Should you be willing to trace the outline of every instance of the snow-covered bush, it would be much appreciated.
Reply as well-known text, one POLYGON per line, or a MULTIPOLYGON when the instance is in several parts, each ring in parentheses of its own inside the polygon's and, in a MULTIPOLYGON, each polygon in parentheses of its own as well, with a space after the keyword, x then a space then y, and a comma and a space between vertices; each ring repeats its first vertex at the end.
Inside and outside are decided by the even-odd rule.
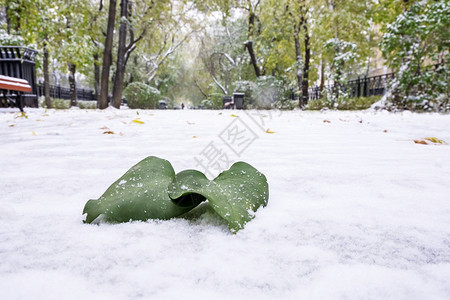
POLYGON ((328 53, 332 53, 333 58, 331 68, 331 77, 333 81, 334 85, 333 91, 324 95, 329 99, 327 100, 332 102, 332 107, 336 103, 344 101, 350 96, 345 87, 348 81, 347 72, 347 67, 353 63, 358 56, 356 44, 351 43, 340 39, 335 38, 328 40, 325 44, 325 48, 328 53))
POLYGON ((335 102, 331 101, 329 97, 324 97, 320 99, 314 100, 309 101, 306 110, 320 110, 326 108, 330 109, 343 110, 359 110, 368 109, 373 104, 380 100, 381 96, 371 96, 369 97, 361 97, 343 98, 339 99, 335 102))
POLYGON ((209 97, 209 108, 212 109, 221 109, 223 105, 223 96, 225 96, 221 93, 211 93, 209 97))
POLYGON ((237 81, 233 83, 234 87, 234 92, 244 93, 244 104, 247 108, 268 109, 275 107, 285 109, 292 109, 292 105, 289 101, 289 97, 291 92, 287 87, 282 80, 273 76, 261 76, 257 78, 256 82, 248 81, 237 81))
POLYGON ((212 109, 212 104, 211 100, 207 99, 205 99, 201 101, 200 104, 204 109, 212 109))
POLYGON ((0 28, 0 45, 9 46, 25 46, 25 42, 23 38, 21 36, 9 34, 6 30, 0 28))
POLYGON ((141 109, 154 109, 158 107, 158 100, 161 98, 159 90, 144 83, 140 82, 134 82, 129 84, 124 91, 124 95, 127 101, 129 108, 134 109, 140 108, 141 109))
MULTIPOLYGON (((51 107, 57 109, 68 109, 71 107, 70 100, 59 99, 55 98, 51 98, 51 107)), ((97 103, 96 101, 92 101, 78 100, 77 102, 77 106, 81 109, 96 109, 97 107, 97 103)), ((42 96, 38 98, 39 107, 46 107, 45 102, 45 98, 46 97, 42 96)))
POLYGON ((258 78, 256 84, 257 86, 254 97, 255 97, 255 106, 258 108, 271 108, 273 104, 277 101, 282 101, 286 100, 285 95, 285 88, 282 80, 277 79, 273 76, 262 76, 258 78))
POLYGON ((449 111, 449 87, 450 36, 450 5, 448 1, 420 1, 412 5, 410 9, 399 15, 393 24, 389 25, 381 43, 381 49, 391 68, 398 74, 391 84, 386 98, 387 104, 398 109, 408 109, 430 111, 449 111))
POLYGON ((235 81, 233 84, 234 88, 234 92, 243 93, 244 93, 244 105, 247 107, 253 103, 254 101, 254 94, 257 87, 257 86, 254 82, 250 81, 235 81))

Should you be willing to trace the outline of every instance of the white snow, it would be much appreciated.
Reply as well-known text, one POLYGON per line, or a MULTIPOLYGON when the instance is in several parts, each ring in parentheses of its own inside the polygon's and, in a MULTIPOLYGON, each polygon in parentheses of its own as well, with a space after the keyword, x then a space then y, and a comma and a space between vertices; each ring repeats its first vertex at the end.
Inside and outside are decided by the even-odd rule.
MULTIPOLYGON (((376 112, 181 111, 149 111, 121 110, 60 110, 26 109, 28 118, 21 118, 15 109, 0 109, 0 294, 2 299, 316 299, 450 299, 450 145, 422 145, 413 143, 414 138, 436 137, 450 143, 450 115, 376 112), (82 210, 87 200, 96 199, 129 168, 147 156, 154 155, 169 160, 177 173, 186 169, 202 169, 198 162, 208 145, 213 145, 232 161, 242 160, 251 164, 267 176, 270 190, 269 205, 258 211, 255 218, 236 234, 231 234, 225 223, 206 205, 201 206, 186 219, 94 225, 83 224, 82 210), (237 156, 218 135, 227 130, 230 135, 235 128, 229 126, 237 115, 247 126, 233 132, 250 128, 253 133, 232 141, 252 142, 237 156), (132 122, 136 117, 145 124, 132 122)), ((211 170, 210 179, 221 170, 211 170)))

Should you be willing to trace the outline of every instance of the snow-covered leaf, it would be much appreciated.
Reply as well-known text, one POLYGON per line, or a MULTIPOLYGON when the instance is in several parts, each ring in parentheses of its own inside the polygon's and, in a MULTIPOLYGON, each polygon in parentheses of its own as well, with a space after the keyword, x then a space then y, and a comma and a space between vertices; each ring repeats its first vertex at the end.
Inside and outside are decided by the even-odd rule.
POLYGON ((268 201, 269 193, 268 185, 266 177, 252 166, 244 162, 238 162, 232 165, 230 169, 221 173, 218 177, 211 181, 207 179, 203 173, 195 170, 187 170, 177 174, 174 181, 169 188, 170 197, 176 201, 181 198, 197 194, 204 196, 215 211, 228 222, 231 231, 236 232, 244 227, 246 223, 253 219, 254 213, 262 206, 266 206, 268 201))
POLYGON ((176 205, 169 197, 167 189, 169 185, 175 177, 175 173, 171 164, 166 160, 151 156, 141 161, 129 170, 109 187, 103 195, 97 200, 89 200, 84 207, 83 214, 87 214, 85 223, 91 223, 100 216, 102 220, 109 222, 126 222, 132 220, 165 219, 169 219, 180 215, 190 210, 205 199, 200 196, 195 196, 191 197, 192 201, 187 203, 181 199, 176 205))

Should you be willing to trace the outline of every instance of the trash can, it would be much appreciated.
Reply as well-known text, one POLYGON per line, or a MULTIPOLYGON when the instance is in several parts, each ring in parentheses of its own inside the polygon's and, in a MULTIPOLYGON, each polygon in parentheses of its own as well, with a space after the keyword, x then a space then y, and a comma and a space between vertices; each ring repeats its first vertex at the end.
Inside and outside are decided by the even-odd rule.
POLYGON ((232 104, 232 96, 223 96, 223 107, 224 109, 228 109, 231 108, 232 104))
POLYGON ((244 107, 244 98, 245 94, 243 93, 233 93, 234 105, 236 109, 243 109, 244 107))
POLYGON ((165 101, 163 100, 159 100, 158 105, 159 103, 159 109, 167 109, 167 105, 165 101))

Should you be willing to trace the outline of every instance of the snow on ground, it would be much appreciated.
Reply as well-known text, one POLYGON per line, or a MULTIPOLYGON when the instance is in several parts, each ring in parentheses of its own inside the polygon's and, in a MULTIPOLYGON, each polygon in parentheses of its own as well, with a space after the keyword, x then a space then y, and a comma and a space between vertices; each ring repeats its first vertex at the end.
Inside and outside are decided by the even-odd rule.
POLYGON ((181 111, 107 110, 60 110, 26 109, 28 118, 20 117, 16 109, 0 109, 0 294, 2 299, 141 299, 300 299, 450 299, 450 145, 422 145, 413 143, 414 138, 437 137, 450 143, 450 115, 374 112, 181 111), (204 204, 187 217, 165 221, 136 222, 116 225, 85 225, 81 213, 86 200, 98 198, 108 186, 138 161, 152 154, 169 160, 177 172, 191 168, 203 171, 208 162, 214 163, 206 170, 212 179, 229 161, 246 160, 268 177, 270 192, 269 205, 257 212, 256 218, 237 234, 230 233, 225 223, 204 204))

